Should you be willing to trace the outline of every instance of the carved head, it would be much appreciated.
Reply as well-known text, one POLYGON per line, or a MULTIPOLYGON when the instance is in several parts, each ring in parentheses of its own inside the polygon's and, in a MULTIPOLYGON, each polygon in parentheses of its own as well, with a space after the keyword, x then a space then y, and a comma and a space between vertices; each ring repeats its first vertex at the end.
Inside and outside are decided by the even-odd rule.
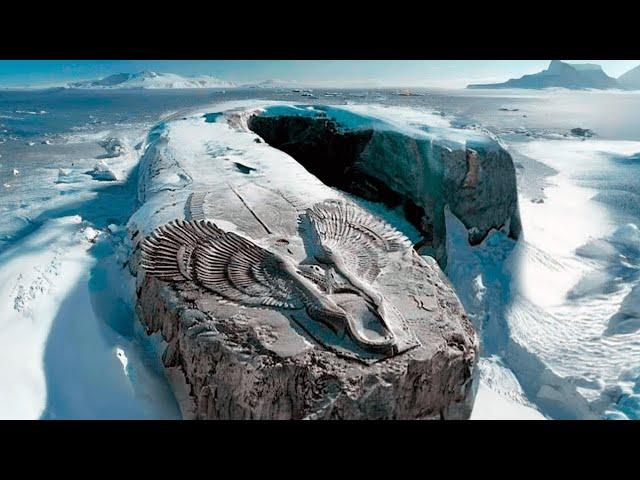
POLYGON ((311 265, 298 265, 298 269, 301 274, 306 277, 317 282, 323 281, 325 277, 325 270, 321 267, 312 263, 311 265))

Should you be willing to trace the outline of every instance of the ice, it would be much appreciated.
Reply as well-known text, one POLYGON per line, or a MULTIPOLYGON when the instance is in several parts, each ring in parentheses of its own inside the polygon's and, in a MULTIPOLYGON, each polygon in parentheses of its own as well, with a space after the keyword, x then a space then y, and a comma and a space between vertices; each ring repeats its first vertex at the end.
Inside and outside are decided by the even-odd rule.
POLYGON ((636 284, 624 298, 617 313, 610 318, 606 332, 607 335, 616 335, 633 333, 640 330, 640 284, 636 284))
POLYGON ((111 158, 116 157, 122 155, 126 152, 126 147, 119 138, 111 137, 99 143, 105 149, 106 153, 102 158, 111 158))
POLYGON ((595 239, 576 249, 577 254, 584 257, 604 261, 610 261, 614 259, 619 255, 619 251, 609 242, 603 239, 595 239))
POLYGON ((100 235, 100 231, 97 230, 91 227, 86 227, 83 231, 85 238, 90 242, 95 242, 96 238, 100 235))
POLYGON ((56 181, 55 179, 55 183, 72 183, 78 180, 72 176, 72 172, 70 169, 60 168, 58 170, 58 175, 56 181))
POLYGON ((612 241, 617 243, 623 245, 633 248, 638 251, 640 251, 640 229, 634 224, 627 224, 617 229, 612 236, 612 241))
POLYGON ((118 179, 115 173, 107 163, 105 160, 99 160, 91 171, 87 172, 90 175, 96 180, 103 181, 114 181, 118 179))
POLYGON ((640 285, 636 285, 631 291, 625 298, 622 303, 619 312, 624 315, 639 317, 640 321, 640 285))
POLYGON ((109 224, 108 227, 107 227, 110 233, 114 234, 123 230, 122 227, 114 224, 109 224))

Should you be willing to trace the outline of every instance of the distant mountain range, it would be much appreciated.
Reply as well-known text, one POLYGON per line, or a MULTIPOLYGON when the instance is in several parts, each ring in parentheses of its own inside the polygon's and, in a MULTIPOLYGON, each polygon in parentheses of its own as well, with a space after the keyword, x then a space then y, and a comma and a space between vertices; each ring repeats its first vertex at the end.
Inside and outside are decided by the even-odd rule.
POLYGON ((527 75, 501 83, 489 84, 471 84, 466 88, 477 89, 512 88, 535 89, 541 89, 553 87, 560 87, 570 89, 640 89, 640 66, 635 68, 616 79, 607 75, 598 64, 571 64, 554 59, 546 70, 535 74, 527 75))
MULTIPOLYGON (((560 87, 570 89, 617 89, 640 90, 640 65, 622 75, 617 79, 608 76, 598 64, 571 64, 554 59, 546 69, 538 73, 527 75, 501 83, 485 84, 470 84, 466 88, 475 89, 516 88, 531 89, 541 89, 553 87, 560 87)), ((160 73, 149 71, 143 71, 136 73, 118 73, 96 80, 79 81, 66 84, 66 88, 79 89, 149 89, 246 88, 284 89, 301 88, 300 83, 282 80, 268 80, 241 84, 205 75, 193 77, 186 77, 170 73, 160 73)))
POLYGON ((640 90, 640 65, 622 75, 618 79, 619 83, 623 88, 633 90, 640 90))
POLYGON ((98 80, 91 80, 75 82, 67 84, 69 88, 87 89, 182 89, 205 88, 233 88, 237 86, 234 82, 222 80, 211 76, 183 77, 177 74, 165 73, 158 73, 150 71, 144 71, 136 73, 117 73, 98 80))
POLYGON ((118 73, 96 80, 90 80, 68 83, 65 87, 75 89, 183 89, 206 88, 254 88, 258 89, 295 88, 300 86, 297 82, 277 79, 272 79, 240 84, 210 76, 185 77, 170 73, 160 73, 149 71, 144 71, 136 73, 118 73))

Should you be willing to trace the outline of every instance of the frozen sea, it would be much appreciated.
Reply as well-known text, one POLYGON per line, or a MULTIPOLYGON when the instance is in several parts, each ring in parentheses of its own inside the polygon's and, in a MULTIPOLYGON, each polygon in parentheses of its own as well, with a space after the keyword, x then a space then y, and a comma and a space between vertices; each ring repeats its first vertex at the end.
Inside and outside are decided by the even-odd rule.
POLYGON ((137 164, 148 131, 161 120, 207 105, 251 98, 301 103, 346 104, 380 104, 405 116, 407 124, 421 121, 406 111, 428 111, 461 128, 487 129, 499 137, 516 162, 524 237, 516 243, 494 232, 478 247, 468 247, 455 217, 448 218, 450 262, 446 270, 481 335, 480 386, 472 418, 640 418, 640 118, 640 94, 616 92, 448 90, 414 90, 419 95, 403 96, 392 90, 314 90, 315 99, 286 90, 85 91, 54 89, 41 91, 0 91, 0 396, 0 418, 179 418, 179 411, 157 357, 156 338, 148 338, 134 319, 123 226, 136 207, 137 164), (584 138, 569 133, 575 127, 592 129, 596 136, 584 138))

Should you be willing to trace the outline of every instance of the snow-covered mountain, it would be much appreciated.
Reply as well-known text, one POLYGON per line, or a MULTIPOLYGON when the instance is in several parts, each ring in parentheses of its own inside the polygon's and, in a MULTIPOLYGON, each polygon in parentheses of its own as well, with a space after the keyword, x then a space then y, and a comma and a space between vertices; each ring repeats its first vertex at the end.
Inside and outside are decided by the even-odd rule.
POLYGON ((620 86, 617 80, 609 76, 602 70, 601 66, 594 64, 570 64, 557 60, 552 61, 547 69, 541 72, 529 75, 525 75, 517 79, 511 79, 503 83, 489 84, 471 84, 466 88, 515 88, 538 89, 553 87, 561 87, 571 89, 604 89, 619 88, 620 86))
POLYGON ((235 83, 228 81, 205 75, 194 77, 183 77, 179 75, 170 73, 160 73, 149 71, 144 71, 136 73, 117 73, 98 80, 91 80, 68 83, 69 88, 100 89, 181 89, 204 88, 230 88, 237 87, 235 83))
POLYGON ((640 90, 640 65, 625 73, 618 78, 619 83, 623 88, 633 90, 640 90))

